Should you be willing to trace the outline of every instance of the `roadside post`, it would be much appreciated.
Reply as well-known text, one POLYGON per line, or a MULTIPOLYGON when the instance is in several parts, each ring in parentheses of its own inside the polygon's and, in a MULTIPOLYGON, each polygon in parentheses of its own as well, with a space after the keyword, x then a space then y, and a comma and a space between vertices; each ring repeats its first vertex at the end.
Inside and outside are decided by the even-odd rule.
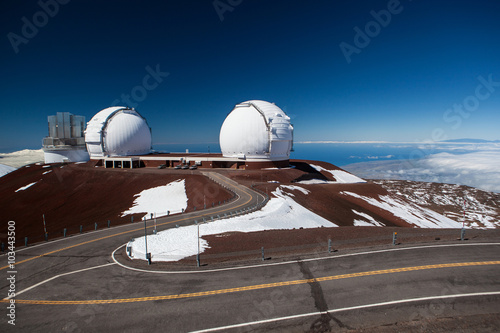
POLYGON ((146 221, 146 217, 143 218, 144 222, 145 238, 145 244, 146 258, 148 262, 148 265, 151 265, 151 253, 148 252, 147 243, 147 236, 146 221))
POLYGON ((197 267, 200 267, 200 239, 199 241, 200 235, 199 228, 199 224, 195 219, 195 223, 197 226, 197 267))
POLYGON ((46 227, 46 223, 44 214, 42 214, 43 219, 44 233, 45 240, 48 241, 48 236, 46 227))
POLYGON ((397 245, 397 242, 396 244, 397 240, 397 232, 394 232, 393 235, 393 246, 397 245))

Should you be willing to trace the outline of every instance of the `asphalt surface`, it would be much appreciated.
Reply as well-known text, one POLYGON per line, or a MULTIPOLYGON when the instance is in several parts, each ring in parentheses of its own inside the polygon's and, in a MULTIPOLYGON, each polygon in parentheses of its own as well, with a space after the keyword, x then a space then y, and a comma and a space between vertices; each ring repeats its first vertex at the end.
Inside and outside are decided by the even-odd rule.
MULTIPOLYGON (((385 327, 399 328, 402 323, 421 331, 436 330, 436 320, 444 318, 454 318, 462 325, 468 325, 468 318, 486 316, 495 323, 499 323, 500 295, 500 243, 465 243, 407 248, 389 247, 370 252, 349 254, 335 253, 331 257, 276 264, 267 261, 260 266, 220 271, 176 274, 135 271, 122 267, 113 261, 111 253, 130 239, 144 234, 144 226, 142 222, 45 243, 16 252, 16 265, 14 269, 6 267, 7 257, 2 255, 0 294, 6 298, 9 287, 6 277, 14 270, 16 279, 16 326, 7 323, 7 301, 3 299, 5 313, 0 324, 0 331, 60 331, 67 332, 118 331, 125 332, 148 331, 183 332, 221 328, 232 332, 249 331, 319 332, 365 329, 371 331, 385 327)), ((216 173, 211 174, 238 194, 238 199, 226 205, 188 214, 173 216, 158 221, 159 229, 190 223, 194 220, 255 205, 263 197, 247 188, 236 185, 216 173)))

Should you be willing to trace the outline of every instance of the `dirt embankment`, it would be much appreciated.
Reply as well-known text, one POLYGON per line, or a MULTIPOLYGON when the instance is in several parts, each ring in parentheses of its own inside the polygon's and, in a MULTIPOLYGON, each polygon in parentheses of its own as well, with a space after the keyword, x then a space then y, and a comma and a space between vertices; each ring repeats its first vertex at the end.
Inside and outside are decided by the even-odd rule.
POLYGON ((112 225, 130 223, 132 218, 137 222, 144 214, 128 215, 122 218, 121 214, 132 206, 135 195, 146 189, 167 184, 178 179, 184 179, 188 201, 187 211, 193 210, 195 206, 200 209, 206 201, 207 206, 232 198, 232 194, 199 173, 185 170, 178 171, 159 169, 110 169, 96 168, 89 164, 70 164, 32 165, 21 168, 2 177, 0 183, 0 241, 6 243, 7 221, 15 220, 18 245, 24 244, 24 237, 28 237, 29 244, 44 239, 43 214, 45 217, 46 227, 49 238, 61 237, 65 227, 68 234, 79 233, 81 224, 84 231, 94 230, 96 222, 99 228, 107 227, 108 219, 112 225), (35 183, 24 190, 17 189, 35 183))
MULTIPOLYGON (((201 254, 202 269, 210 269, 262 263, 262 246, 266 262, 271 263, 315 257, 332 256, 374 249, 378 250, 418 245, 443 245, 459 242, 460 236, 460 229, 433 229, 394 227, 333 227, 331 228, 297 229, 289 230, 273 230, 247 233, 233 232, 202 237, 208 242, 210 247, 201 254), (393 245, 393 232, 397 232, 396 245, 393 245), (329 240, 331 240, 331 252, 329 252, 329 240)), ((119 260, 133 267, 158 270, 198 270, 196 256, 192 256, 177 262, 154 262, 150 267, 145 260, 132 260, 128 258, 124 249, 119 254, 119 260)), ((467 229, 465 235, 464 245, 471 242, 497 242, 500 236, 500 229, 486 230, 475 230, 467 229)))
POLYGON ((387 226, 411 227, 411 225, 387 211, 370 205, 365 200, 342 194, 342 192, 349 192, 376 199, 389 194, 384 188, 371 182, 361 183, 346 183, 305 184, 301 181, 319 180, 317 181, 337 181, 331 173, 324 171, 319 171, 309 165, 313 164, 328 170, 343 170, 327 162, 299 160, 291 160, 292 168, 283 169, 251 170, 244 171, 236 170, 223 170, 222 173, 238 182, 249 186, 253 185, 264 192, 271 194, 279 185, 297 185, 309 191, 307 195, 298 190, 286 190, 293 195, 293 199, 298 203, 339 226, 353 226, 354 219, 360 219, 359 215, 354 213, 353 210, 370 216, 387 226))

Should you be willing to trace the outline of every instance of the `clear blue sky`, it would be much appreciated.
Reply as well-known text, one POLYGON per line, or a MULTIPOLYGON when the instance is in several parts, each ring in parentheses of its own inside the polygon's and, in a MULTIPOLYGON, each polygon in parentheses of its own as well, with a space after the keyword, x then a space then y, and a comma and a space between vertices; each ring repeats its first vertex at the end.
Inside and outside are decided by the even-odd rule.
POLYGON ((136 93, 131 101, 153 128, 153 143, 180 143, 217 142, 221 123, 234 105, 244 100, 261 99, 274 102, 290 115, 295 126, 295 140, 368 140, 411 141, 432 139, 432 131, 440 127, 448 139, 465 138, 500 139, 500 85, 485 87, 477 77, 500 82, 500 2, 488 0, 470 1, 392 1, 311 1, 219 0, 219 14, 212 1, 71 1, 54 7, 55 0, 43 0, 51 15, 45 14, 37 1, 3 0, 0 5, 0 22, 2 41, 0 45, 0 108, 2 113, 0 149, 38 148, 47 132, 47 116, 62 110, 86 116, 87 120, 125 94, 136 93), (356 27, 372 35, 368 45, 361 39, 348 64, 340 45, 355 47, 356 27), (391 10, 390 22, 376 23, 371 11, 379 12, 391 10), (151 76, 144 82, 148 66, 163 73, 158 84, 151 76), (447 109, 467 102, 470 112, 447 109), (34 23, 38 25, 36 35, 28 27, 34 23))

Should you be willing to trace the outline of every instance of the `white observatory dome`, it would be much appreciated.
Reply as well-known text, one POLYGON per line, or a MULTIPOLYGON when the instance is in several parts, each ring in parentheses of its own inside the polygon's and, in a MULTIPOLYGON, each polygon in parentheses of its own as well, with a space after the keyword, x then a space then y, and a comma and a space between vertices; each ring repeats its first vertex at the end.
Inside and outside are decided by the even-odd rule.
POLYGON ((87 127, 85 131, 85 142, 90 156, 115 156, 144 155, 150 153, 151 147, 151 131, 146 120, 136 110, 125 107, 109 107, 99 112, 87 123, 87 127))
POLYGON ((224 157, 235 157, 245 159, 253 159, 284 160, 289 159, 290 152, 293 144, 293 127, 290 122, 290 118, 278 107, 275 104, 264 101, 256 100, 252 100, 237 104, 225 120, 220 131, 220 145, 222 153, 224 157))

